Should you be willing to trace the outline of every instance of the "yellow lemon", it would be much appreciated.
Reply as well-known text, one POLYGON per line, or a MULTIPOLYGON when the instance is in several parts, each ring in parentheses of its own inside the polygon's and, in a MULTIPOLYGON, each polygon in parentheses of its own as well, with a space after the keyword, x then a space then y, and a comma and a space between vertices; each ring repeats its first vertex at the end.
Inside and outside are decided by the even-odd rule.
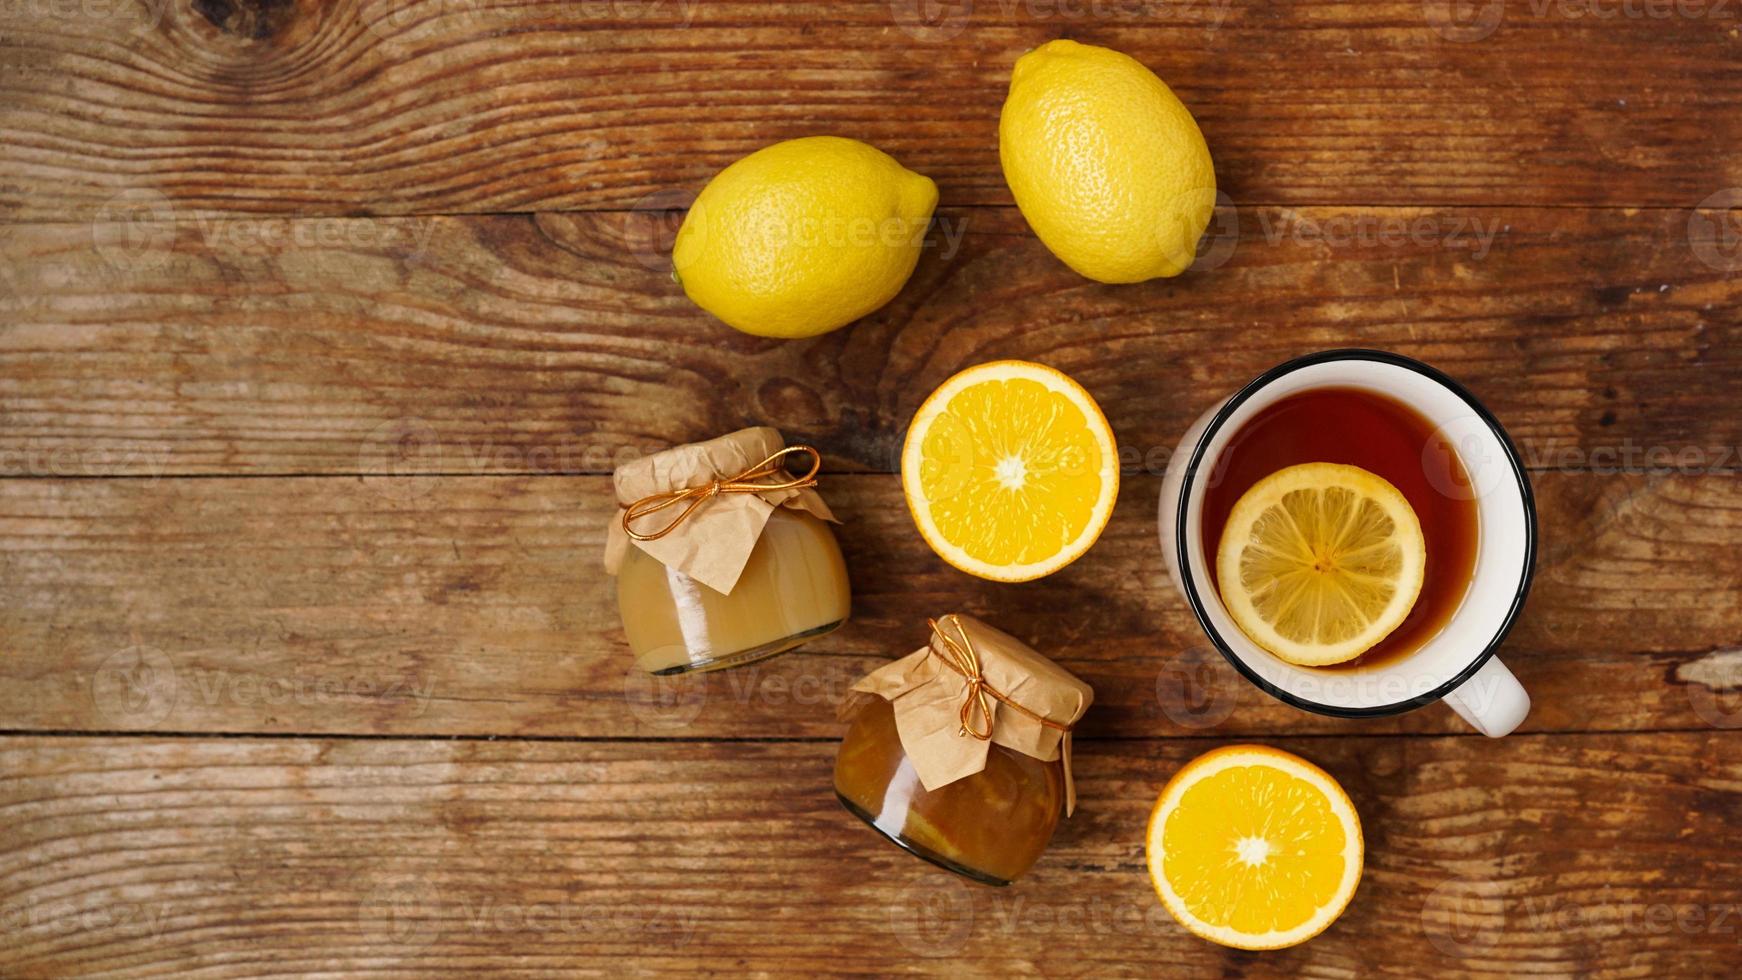
POLYGON ((926 399, 910 425, 904 445, 901 467, 905 497, 922 536, 943 560, 977 577, 1001 581, 1026 581, 1052 573, 1084 554, 1098 537, 1111 515, 1119 484, 1117 453, 1111 429, 1095 401, 1078 383, 1055 369, 1029 362, 1006 360, 977 365, 950 378, 926 399))
POLYGON ((1251 950, 1274 949, 1298 944, 1319 934, 1340 916, 1353 896, 1362 872, 1364 848, 1359 819, 1349 798, 1335 780, 1321 769, 1289 753, 1259 745, 1235 745, 1214 750, 1189 762, 1164 787, 1153 809, 1147 829, 1146 854, 1151 879, 1164 906, 1189 932, 1222 945, 1251 950))
POLYGON ((856 140, 820 135, 770 145, 726 167, 703 189, 681 225, 673 250, 674 275, 692 301, 736 329, 759 336, 782 338, 810 337, 839 328, 882 307, 897 294, 915 268, 938 193, 932 180, 907 170, 882 151, 856 140))
POLYGON ((1253 642, 1290 663, 1318 666, 1350 661, 1385 638, 1404 621, 1419 596, 1425 576, 1426 544, 1419 520, 1407 499, 1389 481, 1356 466, 1311 462, 1286 468, 1259 481, 1236 502, 1224 527, 1217 551, 1217 576, 1220 595, 1231 617, 1253 642))
POLYGON ((1194 118, 1169 87, 1145 66, 1119 51, 1057 39, 1029 52, 1016 63, 1000 123, 1000 153, 1004 176, 1024 217, 1047 248, 1079 274, 1104 283, 1127 283, 1178 275, 1189 266, 1215 206, 1216 186, 1211 156, 1194 118))

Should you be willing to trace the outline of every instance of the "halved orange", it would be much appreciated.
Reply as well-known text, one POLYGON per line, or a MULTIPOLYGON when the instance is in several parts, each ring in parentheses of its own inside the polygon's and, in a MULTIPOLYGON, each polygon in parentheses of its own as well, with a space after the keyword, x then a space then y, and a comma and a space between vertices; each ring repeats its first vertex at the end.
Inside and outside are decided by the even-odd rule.
POLYGON ((904 495, 923 538, 946 562, 977 577, 1006 582, 1028 581, 1055 572, 1086 552, 1109 521, 1120 481, 1117 454, 1111 429, 1095 401, 1081 385, 1055 369, 1030 362, 1007 360, 977 365, 950 378, 927 398, 908 427, 901 465, 904 495))
POLYGON ((1185 928, 1204 939, 1239 949, 1274 949, 1298 944, 1320 933, 1339 917, 1355 893, 1362 871, 1364 851, 1360 823, 1351 801, 1334 779, 1318 767, 1290 753, 1260 745, 1236 745, 1213 750, 1189 762, 1164 787, 1149 818, 1146 847, 1148 867, 1155 888, 1165 907, 1185 928))

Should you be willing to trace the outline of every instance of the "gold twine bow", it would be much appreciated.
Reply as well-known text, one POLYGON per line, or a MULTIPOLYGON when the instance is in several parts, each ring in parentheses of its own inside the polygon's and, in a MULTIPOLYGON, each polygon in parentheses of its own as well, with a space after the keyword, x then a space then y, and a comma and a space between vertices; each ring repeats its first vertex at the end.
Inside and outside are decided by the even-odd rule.
POLYGON ((639 541, 651 541, 667 535, 693 514, 700 506, 722 494, 805 489, 816 486, 821 463, 820 455, 815 448, 800 445, 781 449, 754 466, 728 479, 713 481, 703 486, 656 493, 639 499, 626 508, 621 519, 623 528, 630 538, 639 541), (814 462, 804 476, 775 483, 754 482, 784 471, 782 462, 787 455, 807 452, 814 462), (634 529, 633 522, 687 501, 687 506, 657 532, 643 533, 634 529))
POLYGON ((969 735, 983 741, 991 739, 993 724, 991 706, 988 699, 993 699, 1050 728, 1069 734, 1073 726, 1059 723, 1035 713, 994 688, 984 680, 978 655, 970 638, 955 615, 945 617, 960 638, 960 644, 944 632, 937 620, 928 618, 927 622, 934 634, 942 643, 943 652, 935 644, 931 648, 944 664, 962 675, 966 680, 966 695, 959 711, 960 727, 958 735, 969 735), (972 721, 976 708, 984 724, 983 728, 973 726, 972 721))

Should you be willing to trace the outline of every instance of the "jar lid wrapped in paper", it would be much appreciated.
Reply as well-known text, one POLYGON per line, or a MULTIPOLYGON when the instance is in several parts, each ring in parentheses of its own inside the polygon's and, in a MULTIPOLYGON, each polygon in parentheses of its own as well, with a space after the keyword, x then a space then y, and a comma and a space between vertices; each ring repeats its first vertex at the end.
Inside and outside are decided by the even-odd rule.
POLYGON ((815 489, 820 459, 815 450, 804 446, 787 447, 779 431, 768 427, 753 427, 703 442, 676 447, 623 464, 614 472, 614 489, 623 514, 609 529, 604 560, 607 571, 616 574, 629 547, 637 547, 665 565, 723 594, 732 592, 774 508, 787 507, 838 523, 815 489), (808 473, 795 477, 784 468, 787 456, 807 453, 813 462, 808 473))
POLYGON ((1093 688, 1024 643, 970 616, 952 614, 931 622, 930 644, 867 675, 852 686, 852 691, 881 697, 891 702, 901 744, 928 792, 983 770, 992 743, 1043 761, 1062 760, 1067 815, 1074 811, 1075 795, 1071 771, 1071 731, 1093 701, 1093 688))

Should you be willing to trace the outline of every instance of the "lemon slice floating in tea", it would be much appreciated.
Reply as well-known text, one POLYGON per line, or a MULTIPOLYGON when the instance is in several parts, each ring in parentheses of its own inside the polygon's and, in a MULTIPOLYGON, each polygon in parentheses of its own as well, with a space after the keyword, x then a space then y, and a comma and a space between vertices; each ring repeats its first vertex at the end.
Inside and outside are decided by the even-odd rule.
POLYGON ((1353 465, 1310 463, 1285 468, 1259 481, 1236 502, 1224 528, 1217 552, 1218 590, 1231 617, 1252 641, 1287 662, 1320 667, 1352 660, 1381 641, 1404 621, 1420 594, 1425 574, 1426 546, 1419 520, 1404 495, 1385 479, 1353 465))
POLYGON ((1095 401, 1078 383, 1055 369, 1029 362, 1008 360, 978 365, 953 376, 928 397, 909 426, 901 463, 904 494, 919 530, 936 553, 951 565, 981 578, 1013 582, 1036 579, 1060 569, 1087 551, 1108 522, 1118 490, 1118 462, 1112 431, 1095 401))
POLYGON ((1334 779, 1319 768, 1289 753, 1259 745, 1237 745, 1210 751, 1187 764, 1164 787, 1151 814, 1146 837, 1147 862, 1153 884, 1166 909, 1187 929, 1202 938, 1239 949, 1274 949, 1298 944, 1318 934, 1336 920, 1352 898, 1362 872, 1364 847, 1360 824, 1351 801, 1334 779))

